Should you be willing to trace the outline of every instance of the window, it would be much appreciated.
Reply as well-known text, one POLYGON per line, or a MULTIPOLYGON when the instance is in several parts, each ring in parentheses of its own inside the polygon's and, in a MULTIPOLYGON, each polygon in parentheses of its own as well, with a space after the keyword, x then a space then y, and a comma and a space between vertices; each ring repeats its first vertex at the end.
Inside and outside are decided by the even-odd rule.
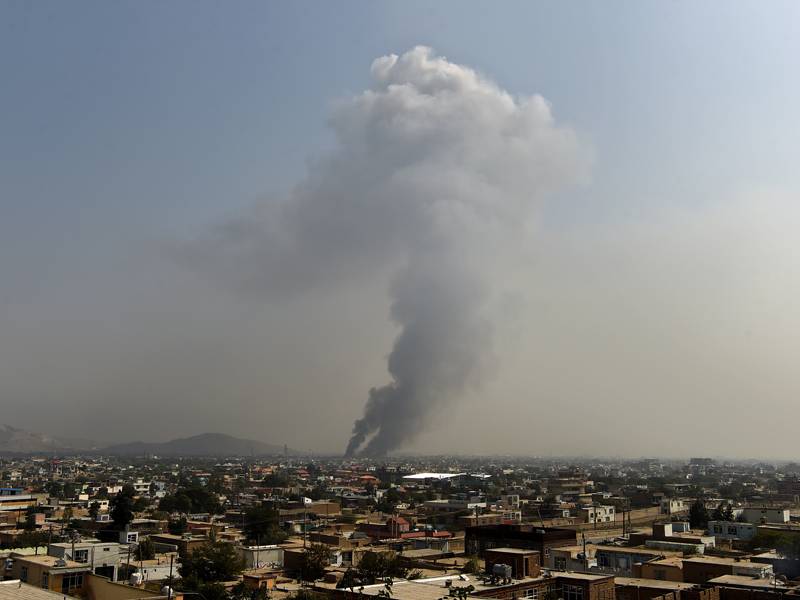
POLYGON ((722 526, 720 525, 714 525, 714 532, 717 533, 722 533, 722 526))
POLYGON ((566 557, 555 557, 554 560, 554 567, 556 570, 560 570, 565 571, 566 569, 566 557))
POLYGON ((568 584, 564 584, 562 587, 562 596, 563 600, 583 600, 584 592, 583 588, 581 586, 568 584))
POLYGON ((69 573, 63 575, 62 582, 62 593, 68 593, 72 590, 82 588, 83 584, 83 573, 69 573))
POLYGON ((729 526, 728 529, 728 534, 731 535, 736 535, 737 533, 737 528, 734 526, 729 526))
POLYGON ((48 589, 49 585, 49 573, 45 572, 42 574, 41 583, 41 587, 44 589, 48 589))
POLYGON ((25 582, 29 581, 28 580, 28 568, 27 566, 23 566, 21 567, 20 576, 20 581, 25 582))
POLYGON ((80 549, 75 551, 73 560, 76 562, 80 562, 84 563, 88 562, 89 554, 89 549, 80 549))

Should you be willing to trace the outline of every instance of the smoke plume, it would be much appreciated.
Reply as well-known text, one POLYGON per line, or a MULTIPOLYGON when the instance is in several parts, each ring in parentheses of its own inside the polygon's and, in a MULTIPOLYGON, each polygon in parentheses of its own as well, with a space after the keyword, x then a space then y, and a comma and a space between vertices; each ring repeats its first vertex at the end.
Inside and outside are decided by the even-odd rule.
POLYGON ((469 387, 481 382, 492 359, 492 295, 503 282, 504 261, 510 260, 542 195, 579 179, 585 162, 572 130, 556 126, 548 104, 541 96, 514 97, 471 69, 434 55, 429 48, 417 47, 400 56, 385 56, 373 61, 371 88, 337 105, 330 122, 338 143, 331 153, 310 165, 307 177, 297 185, 284 204, 260 207, 258 213, 220 227, 205 261, 216 262, 236 285, 274 295, 294 294, 327 285, 338 285, 390 273, 391 317, 400 329, 388 359, 389 383, 370 390, 363 417, 356 421, 346 454, 381 455, 403 446, 429 425, 428 421, 469 387))

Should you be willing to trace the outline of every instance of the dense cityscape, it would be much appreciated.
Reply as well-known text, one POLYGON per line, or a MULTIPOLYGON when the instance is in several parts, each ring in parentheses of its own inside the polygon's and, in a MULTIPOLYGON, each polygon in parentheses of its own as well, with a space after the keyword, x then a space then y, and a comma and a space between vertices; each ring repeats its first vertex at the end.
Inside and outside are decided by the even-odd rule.
POLYGON ((3 597, 26 586, 92 600, 199 597, 205 600, 260 598, 347 598, 365 595, 409 600, 465 597, 585 600, 699 599, 704 600, 768 600, 800 592, 800 469, 799 463, 735 462, 709 458, 621 460, 427 457, 373 460, 291 456, 47 456, 6 456, 0 460, 0 538, 4 572, 3 597))
POLYGON ((800 0, 609 0, 598 2, 542 0, 0 0, 0 600, 800 600, 800 369, 800 58, 800 0))

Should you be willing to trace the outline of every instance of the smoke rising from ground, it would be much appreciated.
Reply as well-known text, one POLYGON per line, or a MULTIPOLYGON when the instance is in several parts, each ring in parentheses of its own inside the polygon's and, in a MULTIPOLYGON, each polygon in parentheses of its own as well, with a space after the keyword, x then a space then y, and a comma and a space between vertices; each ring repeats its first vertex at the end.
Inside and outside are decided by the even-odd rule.
POLYGON ((327 285, 390 274, 391 317, 400 329, 388 359, 389 383, 370 391, 363 417, 356 421, 346 454, 382 455, 402 446, 428 426, 427 419, 485 376, 492 357, 492 313, 489 300, 502 281, 503 263, 524 238, 527 224, 542 195, 578 180, 586 164, 572 130, 556 126, 547 102, 540 96, 514 97, 472 70, 435 55, 429 48, 417 47, 404 54, 380 57, 371 64, 372 87, 338 105, 330 120, 338 144, 330 154, 310 165, 308 174, 283 204, 260 207, 257 213, 219 228, 203 262, 216 263, 235 285, 274 297, 294 294, 327 285))

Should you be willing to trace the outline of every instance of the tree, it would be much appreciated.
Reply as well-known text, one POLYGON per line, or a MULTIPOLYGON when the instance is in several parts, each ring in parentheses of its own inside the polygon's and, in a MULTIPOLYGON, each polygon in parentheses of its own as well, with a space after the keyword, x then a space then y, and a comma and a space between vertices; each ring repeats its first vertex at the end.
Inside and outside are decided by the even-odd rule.
POLYGON ((71 499, 75 497, 77 493, 76 486, 71 482, 66 482, 63 487, 62 497, 67 499, 71 499))
POLYGON ((252 588, 248 586, 243 582, 239 582, 231 589, 229 594, 230 600, 269 600, 270 597, 268 589, 265 587, 252 588))
POLYGON ((135 560, 152 560, 155 556, 155 545, 150 539, 146 539, 139 542, 136 547, 135 554, 135 560))
POLYGON ((364 553, 358 567, 358 577, 364 585, 369 585, 373 584, 378 580, 395 577, 405 577, 407 572, 407 568, 403 566, 399 557, 393 552, 377 552, 369 551, 364 553))
POLYGON ((135 492, 134 487, 126 485, 110 502, 111 509, 110 514, 115 527, 120 531, 124 530, 130 524, 134 517, 133 508, 133 499, 135 492))
POLYGON ((17 537, 16 543, 15 547, 24 548, 42 546, 47 545, 48 539, 48 534, 41 531, 25 531, 17 537))
POLYGON ((329 551, 326 545, 320 544, 313 544, 306 549, 301 558, 300 564, 301 580, 309 582, 318 580, 325 575, 325 568, 329 563, 329 551))
POLYGON ((90 504, 89 508, 88 513, 92 521, 96 521, 99 514, 100 506, 99 502, 95 501, 90 504))
POLYGON ((474 556, 471 556, 462 568, 462 572, 466 574, 474 574, 480 572, 480 563, 478 557, 474 556))
POLYGON ((722 502, 713 511, 711 516, 711 520, 720 521, 734 521, 733 507, 728 503, 722 502))
POLYGON ((64 487, 62 483, 58 481, 50 481, 46 486, 46 490, 49 496, 53 498, 62 498, 63 496, 64 487))
POLYGON ((244 569, 244 561, 238 554, 232 544, 225 542, 212 542, 204 545, 191 552, 188 556, 182 557, 179 572, 185 584, 191 589, 197 589, 190 587, 205 584, 234 580, 244 569))
POLYGON ((168 523, 168 533, 175 535, 181 535, 187 531, 188 527, 187 519, 185 517, 181 517, 175 520, 170 520, 168 523))
POLYGON ((278 511, 270 506, 262 505, 249 508, 245 511, 245 521, 243 529, 247 539, 253 542, 264 544, 275 544, 283 542, 287 536, 285 532, 280 528, 278 511))
POLYGON ((25 519, 24 528, 25 531, 34 531, 36 528, 36 520, 37 508, 34 506, 29 506, 26 511, 26 515, 25 519))
POLYGON ((790 559, 800 559, 800 535, 794 534, 789 534, 778 531, 759 531, 750 542, 751 551, 764 548, 770 548, 774 549, 783 557, 790 559))
POLYGON ((167 512, 174 512, 191 513, 189 512, 218 514, 222 512, 222 508, 216 495, 208 490, 198 486, 181 488, 173 495, 168 495, 161 499, 159 503, 159 510, 167 512))
POLYGON ((73 518, 73 509, 70 507, 68 507, 63 510, 61 518, 62 526, 62 530, 64 526, 68 526, 73 518))
POLYGON ((690 506, 689 513, 689 518, 691 528, 705 529, 708 526, 709 514, 702 499, 698 499, 690 506))

